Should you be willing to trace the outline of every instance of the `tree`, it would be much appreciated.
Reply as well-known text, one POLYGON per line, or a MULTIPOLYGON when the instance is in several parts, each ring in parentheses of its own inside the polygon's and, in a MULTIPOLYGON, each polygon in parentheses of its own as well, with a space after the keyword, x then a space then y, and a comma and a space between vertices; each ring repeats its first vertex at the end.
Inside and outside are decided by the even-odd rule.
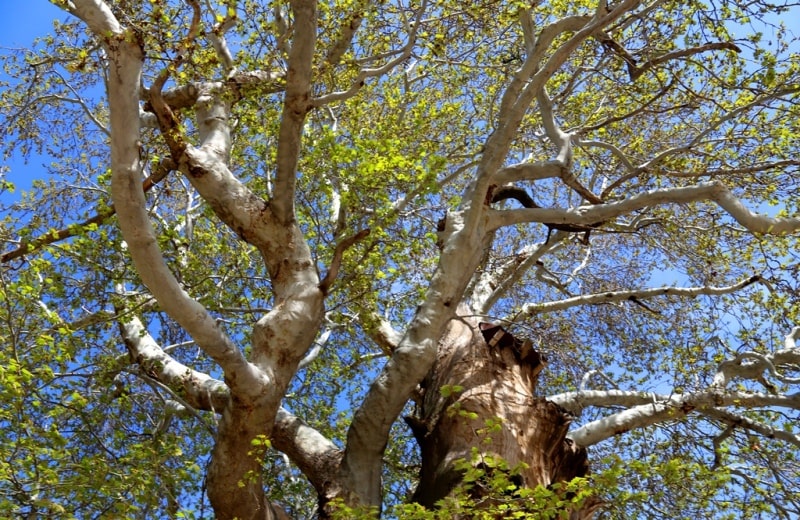
POLYGON ((208 517, 205 494, 216 518, 346 517, 373 510, 411 518, 516 514, 592 516, 601 508, 613 517, 794 516, 800 514, 797 270, 800 63, 794 36, 774 18, 798 16, 789 3, 607 2, 333 2, 57 0, 68 16, 30 50, 7 51, 2 102, 5 156, 50 157, 47 172, 19 197, 4 177, 2 316, 5 341, 0 379, 3 393, 0 512, 15 516, 208 517))

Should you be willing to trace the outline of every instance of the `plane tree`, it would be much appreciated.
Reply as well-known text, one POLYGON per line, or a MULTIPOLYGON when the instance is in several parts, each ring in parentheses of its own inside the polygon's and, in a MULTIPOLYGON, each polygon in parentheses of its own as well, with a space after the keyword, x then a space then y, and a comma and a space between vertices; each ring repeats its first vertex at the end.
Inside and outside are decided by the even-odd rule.
POLYGON ((5 50, 2 96, 3 154, 30 159, 25 172, 3 171, 1 317, 3 323, 0 510, 12 516, 270 518, 380 514, 418 518, 512 514, 670 518, 719 515, 794 517, 800 514, 798 294, 798 58, 796 37, 779 21, 799 14, 793 3, 607 2, 334 2, 53 0, 65 15, 29 49, 5 50))

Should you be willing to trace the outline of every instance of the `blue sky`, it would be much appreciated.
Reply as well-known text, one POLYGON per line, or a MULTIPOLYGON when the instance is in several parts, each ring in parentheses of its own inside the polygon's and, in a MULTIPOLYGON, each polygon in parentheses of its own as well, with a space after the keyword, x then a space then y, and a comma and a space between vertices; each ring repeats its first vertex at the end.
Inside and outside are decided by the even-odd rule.
MULTIPOLYGON (((42 0, 25 1, 15 0, 0 0, 3 15, 0 19, 0 54, 10 49, 29 48, 36 37, 46 34, 51 31, 53 20, 67 18, 66 13, 49 2, 42 0)), ((11 197, 18 197, 20 191, 30 186, 30 181, 37 176, 41 177, 41 165, 49 160, 43 157, 32 156, 29 163, 25 164, 21 158, 13 156, 9 160, 0 165, 0 173, 6 166, 10 170, 7 178, 17 186, 17 190, 11 197)), ((0 83, 10 80, 0 68, 0 83)))
POLYGON ((56 18, 65 19, 65 12, 44 0, 23 1, 17 0, 0 0, 3 16, 0 20, 0 47, 28 47, 35 36, 47 33, 52 26, 52 20, 56 18))

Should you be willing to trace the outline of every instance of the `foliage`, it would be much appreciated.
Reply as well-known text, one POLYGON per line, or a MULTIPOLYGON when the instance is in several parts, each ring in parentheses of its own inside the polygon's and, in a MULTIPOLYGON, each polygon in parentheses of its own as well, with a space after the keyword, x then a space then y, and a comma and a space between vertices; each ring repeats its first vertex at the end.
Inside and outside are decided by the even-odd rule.
MULTIPOLYGON (((788 2, 615 2, 624 15, 571 43, 606 2, 366 2, 338 0, 319 3, 308 97, 316 103, 301 122, 293 181, 294 218, 320 281, 341 261, 319 317, 296 372, 289 375, 281 406, 343 450, 354 418, 389 362, 423 366, 413 331, 427 323, 426 304, 448 319, 459 303, 488 320, 503 320, 518 336, 529 337, 550 359, 538 387, 542 397, 586 390, 650 393, 651 401, 686 396, 686 407, 618 435, 609 434, 592 447, 593 476, 544 488, 514 488, 514 469, 476 450, 457 493, 432 512, 409 502, 420 460, 411 434, 395 417, 382 456, 384 515, 400 518, 449 518, 453 514, 557 519, 565 504, 600 497, 610 518, 795 517, 800 514, 800 445, 797 365, 773 357, 800 318, 797 226, 780 235, 752 228, 712 197, 676 199, 678 191, 719 182, 744 208, 792 223, 800 216, 800 62, 796 6, 788 2), (499 158, 488 173, 525 189, 545 212, 472 194, 493 154, 499 158), (487 232, 475 246, 456 250, 462 216, 484 211, 472 224, 487 232), (455 301, 437 302, 439 278, 468 279, 455 301), (552 31, 536 66, 526 66, 532 39, 552 31), (503 96, 541 83, 520 110, 503 96), (446 256, 452 251, 466 265, 476 250, 484 255, 464 274, 446 256), (647 202, 593 222, 585 219, 646 197, 647 202), (737 367, 723 389, 713 386, 723 366, 737 367), (718 406, 700 398, 713 391, 736 400, 718 406), (702 289, 695 293, 642 291, 659 287, 702 289), (582 232, 558 231, 552 215, 582 232), (746 401, 753 396, 775 397, 767 404, 746 401), (367 228, 370 235, 338 248, 367 228), (764 362, 755 376, 744 368, 764 362), (491 218, 509 218, 489 230, 491 218), (557 175, 542 174, 559 161, 557 175)), ((2 263, 0 278, 0 517, 211 518, 204 480, 222 419, 212 397, 200 407, 191 388, 166 378, 164 360, 143 359, 132 343, 151 339, 170 359, 228 385, 228 373, 148 288, 113 212, 109 82, 114 64, 107 43, 75 16, 63 15, 27 49, 3 49, 0 103, 3 157, 29 164, 0 170, 2 263), (135 338, 125 337, 125 324, 143 324, 135 338)), ((166 166, 177 135, 199 150, 205 141, 199 101, 181 98, 191 87, 213 84, 215 101, 226 105, 230 144, 224 162, 243 189, 274 207, 281 185, 291 44, 299 39, 300 17, 289 3, 263 0, 190 1, 132 0, 108 3, 111 11, 145 49, 142 83, 146 89, 164 77, 163 96, 174 107, 175 127, 168 133, 143 93, 139 156, 147 211, 164 261, 186 296, 202 305, 225 335, 252 360, 259 347, 254 326, 285 302, 269 256, 223 217, 184 165, 166 166), (197 12, 199 37, 188 36, 197 12)), ((257 484, 298 519, 317 515, 317 493, 298 463, 260 431, 245 448, 262 463, 239 481, 257 484)), ((579 404, 573 431, 644 404, 621 400, 579 404)), ((380 507, 334 500, 340 518, 352 518, 380 507)), ((52 1, 66 11, 83 2, 52 1)), ((444 398, 464 390, 452 385, 442 389, 444 398)))

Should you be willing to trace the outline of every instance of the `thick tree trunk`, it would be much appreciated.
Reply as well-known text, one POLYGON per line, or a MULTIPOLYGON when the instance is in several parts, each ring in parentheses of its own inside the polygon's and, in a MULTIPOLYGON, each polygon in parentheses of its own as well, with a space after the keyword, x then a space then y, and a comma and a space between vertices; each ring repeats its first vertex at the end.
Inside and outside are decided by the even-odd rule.
MULTIPOLYGON (((464 475, 453 465, 460 459, 471 461, 474 447, 484 456, 489 455, 506 461, 509 468, 526 465, 512 481, 520 487, 546 486, 588 474, 587 451, 566 439, 570 418, 560 407, 534 395, 538 375, 546 362, 539 353, 532 349, 529 341, 522 342, 498 326, 461 319, 452 322, 440 344, 436 363, 422 385, 424 393, 414 417, 407 418, 421 448, 422 462, 419 484, 413 500, 429 507, 452 492, 464 475), (488 432, 485 421, 500 420, 500 428, 488 432)), ((571 511, 571 518, 591 518, 599 503, 595 501, 576 511, 571 511)))

